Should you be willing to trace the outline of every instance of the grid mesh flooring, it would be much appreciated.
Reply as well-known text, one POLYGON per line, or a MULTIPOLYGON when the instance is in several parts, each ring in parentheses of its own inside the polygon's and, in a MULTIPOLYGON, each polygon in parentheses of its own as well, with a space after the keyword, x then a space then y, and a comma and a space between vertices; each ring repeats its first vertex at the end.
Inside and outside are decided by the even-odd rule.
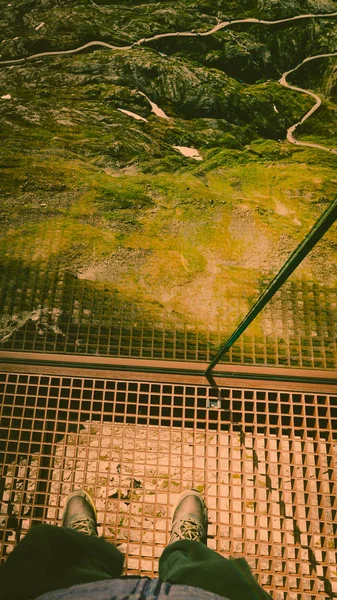
MULTIPOLYGON (((252 299, 248 300, 241 295, 226 300, 231 309, 228 319, 212 329, 204 323, 188 322, 178 316, 167 313, 155 303, 146 306, 123 299, 118 292, 90 282, 78 279, 70 273, 56 266, 24 267, 20 261, 9 261, 0 267, 0 348, 8 350, 105 355, 121 357, 134 357, 209 362, 246 313, 248 304, 252 305, 252 299)), ((287 282, 226 356, 225 362, 240 364, 258 364, 311 368, 337 368, 337 291, 336 286, 325 286, 305 277, 287 282)), ((267 281, 262 284, 261 291, 267 286, 267 281)))
POLYGON ((116 543, 127 556, 126 573, 156 574, 158 559, 167 542, 172 509, 179 492, 194 486, 204 493, 209 510, 210 521, 208 545, 225 556, 245 556, 260 583, 276 599, 307 600, 333 598, 337 591, 336 534, 336 462, 337 396, 222 388, 222 410, 207 409, 207 400, 213 393, 211 388, 168 384, 14 374, 2 373, 0 378, 3 401, 1 411, 1 500, 0 523, 4 558, 33 524, 43 521, 59 525, 66 495, 74 489, 82 487, 92 494, 98 509, 99 531, 110 542, 116 543))

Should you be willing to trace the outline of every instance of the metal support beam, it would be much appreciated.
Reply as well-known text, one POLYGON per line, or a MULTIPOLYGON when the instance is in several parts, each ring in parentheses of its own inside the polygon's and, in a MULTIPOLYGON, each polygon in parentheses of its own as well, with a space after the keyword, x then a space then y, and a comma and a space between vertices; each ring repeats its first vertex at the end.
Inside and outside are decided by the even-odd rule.
POLYGON ((337 218, 337 199, 331 203, 331 204, 319 219, 305 238, 294 251, 263 293, 236 329, 220 349, 206 370, 205 375, 207 376, 219 362, 223 356, 231 347, 239 337, 262 310, 264 307, 280 288, 298 266, 327 231, 333 224, 337 218))

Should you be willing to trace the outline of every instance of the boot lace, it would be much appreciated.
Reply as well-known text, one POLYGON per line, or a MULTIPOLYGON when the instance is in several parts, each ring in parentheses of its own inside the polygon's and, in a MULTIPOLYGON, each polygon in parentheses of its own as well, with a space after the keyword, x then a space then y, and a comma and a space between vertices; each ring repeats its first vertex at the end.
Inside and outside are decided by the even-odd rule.
POLYGON ((182 520, 177 522, 177 527, 174 527, 174 533, 181 539, 187 539, 191 540, 198 541, 203 537, 204 533, 203 528, 199 522, 192 519, 188 519, 186 520, 182 520))
POLYGON ((92 520, 87 518, 80 517, 75 519, 74 519, 68 527, 72 529, 74 529, 79 532, 88 535, 97 535, 96 529, 94 525, 92 520))

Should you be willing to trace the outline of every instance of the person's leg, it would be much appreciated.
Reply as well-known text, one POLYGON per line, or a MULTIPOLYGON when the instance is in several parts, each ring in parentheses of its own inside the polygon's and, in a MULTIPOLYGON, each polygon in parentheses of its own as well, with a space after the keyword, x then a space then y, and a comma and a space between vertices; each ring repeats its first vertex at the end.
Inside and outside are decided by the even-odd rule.
POLYGON ((179 499, 173 517, 173 521, 169 545, 165 549, 159 561, 159 579, 171 583, 189 585, 203 589, 234 600, 258 600, 270 600, 270 596, 260 587, 252 575, 248 565, 244 559, 228 560, 207 547, 207 527, 208 523, 207 510, 201 495, 195 491, 191 490, 182 494, 179 499))
POLYGON ((262 589, 253 576, 245 559, 226 559, 198 541, 186 540, 180 540, 166 547, 160 559, 159 566, 159 578, 163 581, 177 584, 190 585, 226 597, 231 600, 270 600, 269 594, 262 589))
POLYGON ((32 528, 25 537, 9 556, 6 562, 0 569, 0 598, 6 600, 24 600, 34 598, 48 591, 65 588, 77 584, 119 577, 122 571, 123 563, 123 556, 116 547, 95 535, 96 525, 93 515, 92 507, 87 505, 87 496, 78 497, 67 503, 66 518, 66 527, 58 527, 50 525, 39 525, 32 528), (94 519, 94 530, 92 523, 94 519))

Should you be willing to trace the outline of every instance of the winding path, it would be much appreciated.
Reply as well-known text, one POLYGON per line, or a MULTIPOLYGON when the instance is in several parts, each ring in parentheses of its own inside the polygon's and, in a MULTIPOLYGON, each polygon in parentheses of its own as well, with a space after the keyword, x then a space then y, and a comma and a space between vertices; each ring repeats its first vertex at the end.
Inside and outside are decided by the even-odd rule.
POLYGON ((92 41, 74 49, 59 51, 49 51, 41 53, 34 54, 23 58, 4 61, 0 61, 0 65, 8 65, 21 63, 38 58, 48 56, 53 56, 71 54, 79 52, 87 48, 94 46, 101 46, 106 47, 113 50, 126 49, 131 48, 131 46, 121 47, 112 45, 108 43, 100 41, 92 41))
MULTIPOLYGON (((142 38, 136 42, 126 46, 115 46, 102 41, 92 41, 74 49, 59 51, 50 51, 34 54, 23 58, 0 61, 0 65, 12 65, 25 62, 47 56, 53 56, 73 54, 90 47, 97 46, 106 47, 112 50, 126 50, 145 43, 163 38, 180 36, 185 37, 193 37, 208 36, 220 30, 235 24, 252 23, 266 25, 273 25, 311 18, 326 18, 337 17, 337 11, 332 13, 306 14, 271 21, 252 17, 244 19, 225 21, 219 23, 211 29, 205 32, 181 32, 158 34, 154 36, 146 38, 142 38)), ((301 63, 294 68, 284 73, 279 81, 282 86, 313 97, 316 101, 314 106, 303 116, 301 120, 290 127, 287 131, 287 140, 292 144, 310 147, 320 149, 332 153, 337 154, 337 150, 314 143, 299 141, 294 138, 293 134, 297 127, 310 117, 319 107, 322 102, 320 97, 312 91, 297 87, 292 85, 287 82, 287 76, 301 67, 304 63, 321 58, 337 56, 337 52, 323 54, 305 58, 301 63)), ((151 100, 143 94, 147 99, 153 108, 151 100)), ((163 117, 168 118, 164 112, 163 117)), ((156 109, 161 110, 155 105, 156 109)))
POLYGON ((306 58, 298 65, 294 68, 284 73, 279 81, 280 84, 289 89, 309 95, 315 99, 315 105, 303 116, 301 120, 290 127, 287 131, 287 140, 293 144, 298 145, 320 149, 332 153, 337 154, 337 150, 332 148, 326 147, 319 144, 308 142, 300 141, 294 138, 293 134, 296 128, 305 121, 319 108, 322 103, 321 99, 318 95, 311 91, 292 85, 287 82, 287 76, 289 75, 298 69, 304 64, 313 60, 335 56, 337 56, 337 52, 332 53, 327 53, 306 58))
POLYGON ((155 40, 166 37, 183 36, 189 37, 198 36, 208 36, 222 29, 235 24, 250 23, 269 25, 274 25, 303 19, 329 17, 337 17, 337 11, 333 13, 313 14, 310 13, 287 18, 279 20, 274 20, 272 21, 254 18, 248 18, 237 20, 224 21, 219 23, 211 29, 205 32, 198 33, 196 32, 181 32, 162 34, 158 34, 149 38, 144 38, 135 43, 137 44, 155 40))

